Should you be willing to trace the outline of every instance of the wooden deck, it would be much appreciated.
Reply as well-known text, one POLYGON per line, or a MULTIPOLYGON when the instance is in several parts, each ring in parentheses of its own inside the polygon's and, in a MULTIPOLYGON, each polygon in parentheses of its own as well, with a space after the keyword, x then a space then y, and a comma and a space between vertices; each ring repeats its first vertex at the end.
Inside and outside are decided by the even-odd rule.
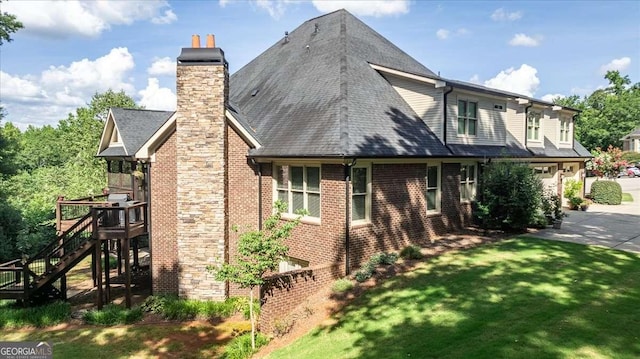
MULTIPOLYGON (((106 195, 72 201, 66 201, 60 197, 57 206, 56 225, 59 235, 55 238, 39 253, 31 258, 23 258, 0 264, 0 299, 13 299, 28 302, 47 296, 66 296, 66 273, 85 257, 90 254, 98 259, 104 251, 105 269, 108 265, 108 243, 117 239, 118 248, 128 248, 124 251, 125 271, 125 285, 127 289, 127 306, 131 306, 130 291, 131 266, 129 262, 129 244, 137 237, 148 234, 148 207, 146 202, 129 201, 119 203, 104 201, 106 195), (59 288, 54 286, 54 282, 59 282, 59 288)), ((96 279, 99 292, 98 307, 102 307, 103 299, 102 276, 98 275, 96 279)), ((107 273, 105 277, 106 294, 104 298, 109 300, 109 278, 107 273)), ((102 273, 100 260, 94 261, 96 273, 102 273)), ((134 261, 137 266, 137 240, 134 242, 134 261)))

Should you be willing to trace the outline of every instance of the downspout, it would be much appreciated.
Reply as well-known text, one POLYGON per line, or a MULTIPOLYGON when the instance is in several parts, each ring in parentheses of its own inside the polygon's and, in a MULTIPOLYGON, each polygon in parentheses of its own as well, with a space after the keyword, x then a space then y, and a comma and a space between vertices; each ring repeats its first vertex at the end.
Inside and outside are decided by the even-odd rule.
POLYGON ((447 109, 448 105, 447 100, 447 95, 453 91, 453 87, 449 87, 451 88, 447 91, 443 93, 443 101, 444 105, 443 114, 443 143, 446 147, 447 145, 447 109))
POLYGON ((258 230, 262 230, 263 228, 263 219, 262 198, 262 163, 257 163, 258 169, 258 230))
POLYGON ((345 276, 350 274, 350 213, 350 181, 351 167, 356 163, 354 158, 350 164, 344 163, 345 189, 345 276))

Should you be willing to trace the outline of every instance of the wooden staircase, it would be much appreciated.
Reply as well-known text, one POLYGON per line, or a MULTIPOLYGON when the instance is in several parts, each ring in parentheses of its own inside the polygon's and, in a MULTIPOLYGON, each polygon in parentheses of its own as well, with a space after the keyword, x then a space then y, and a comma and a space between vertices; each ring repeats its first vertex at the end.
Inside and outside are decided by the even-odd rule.
POLYGON ((57 298, 66 300, 66 273, 94 250, 99 240, 92 235, 92 213, 90 212, 79 219, 32 258, 17 259, 0 265, 0 299, 12 299, 31 304, 57 298))

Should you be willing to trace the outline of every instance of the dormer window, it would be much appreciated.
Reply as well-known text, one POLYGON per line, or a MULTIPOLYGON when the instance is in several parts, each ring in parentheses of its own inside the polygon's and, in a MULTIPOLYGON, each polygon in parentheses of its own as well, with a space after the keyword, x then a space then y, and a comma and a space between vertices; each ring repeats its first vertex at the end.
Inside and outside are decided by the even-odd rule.
POLYGON ((538 112, 532 112, 534 111, 528 113, 527 124, 527 139, 534 141, 540 141, 540 122, 541 114, 538 112))
POLYGON ((560 120, 560 142, 564 142, 566 143, 570 142, 570 122, 569 118, 565 117, 561 117, 560 120))
POLYGON ((458 127, 457 131, 458 135, 466 135, 475 136, 477 133, 477 102, 473 102, 465 100, 458 100, 458 127))

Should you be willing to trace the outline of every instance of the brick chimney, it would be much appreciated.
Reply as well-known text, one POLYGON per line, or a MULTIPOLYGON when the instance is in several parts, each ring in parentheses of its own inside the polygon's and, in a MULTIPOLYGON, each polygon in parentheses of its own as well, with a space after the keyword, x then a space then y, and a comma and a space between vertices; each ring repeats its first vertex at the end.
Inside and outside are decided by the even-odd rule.
POLYGON ((219 263, 225 259, 226 237, 228 222, 226 212, 226 134, 225 111, 228 100, 228 65, 224 58, 224 52, 216 47, 213 35, 207 35, 206 47, 200 47, 200 37, 194 34, 191 48, 183 48, 177 60, 176 92, 177 96, 176 139, 177 175, 177 238, 178 278, 179 296, 197 299, 224 299, 226 295, 226 287, 224 282, 218 282, 206 269, 207 265, 219 263))

